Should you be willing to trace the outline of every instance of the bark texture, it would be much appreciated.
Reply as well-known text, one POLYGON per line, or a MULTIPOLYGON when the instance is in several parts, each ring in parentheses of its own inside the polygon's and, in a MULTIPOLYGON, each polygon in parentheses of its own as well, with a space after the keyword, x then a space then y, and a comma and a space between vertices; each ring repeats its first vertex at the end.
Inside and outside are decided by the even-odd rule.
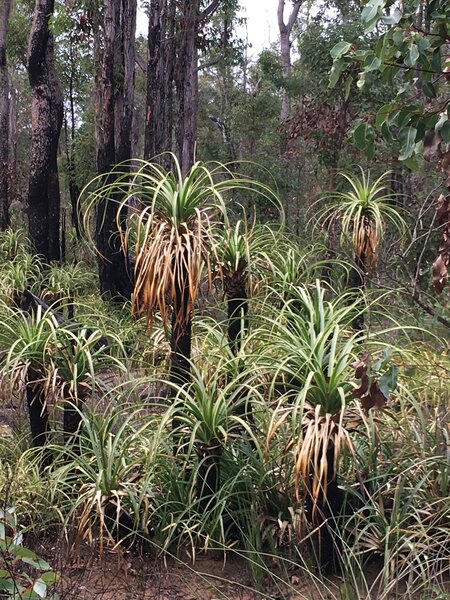
POLYGON ((36 0, 28 47, 27 66, 28 75, 32 91, 32 139, 28 197, 29 236, 36 252, 48 262, 60 259, 60 196, 57 161, 58 144, 63 118, 63 100, 56 74, 54 62, 54 40, 49 28, 49 19, 54 9, 54 0, 36 0))
MULTIPOLYGON (((292 44, 291 35, 293 27, 297 19, 300 8, 304 0, 293 0, 293 4, 291 12, 286 23, 284 18, 285 0, 278 0, 277 16, 280 38, 281 61, 283 77, 287 81, 291 75, 292 68, 291 61, 291 48, 292 44)), ((291 108, 291 100, 287 89, 285 89, 283 94, 281 110, 281 119, 285 120, 289 117, 291 108)))
POLYGON ((0 0, 0 230, 6 229, 9 224, 9 127, 10 111, 9 88, 9 81, 6 48, 9 25, 9 19, 11 8, 11 0, 0 0))
POLYGON ((198 90, 198 54, 196 42, 199 20, 199 0, 182 0, 180 22, 181 27, 180 36, 180 45, 178 56, 176 75, 177 104, 176 111, 177 119, 176 148, 183 174, 187 174, 189 170, 195 161, 195 146, 197 134, 198 90))
MULTIPOLYGON (((104 11, 103 24, 103 56, 100 76, 97 87, 97 169, 100 174, 105 173, 105 183, 113 183, 115 176, 111 171, 115 164, 131 160, 134 84, 136 9, 136 0, 107 0, 104 11)), ((98 208, 96 222, 96 240, 99 253, 99 268, 100 290, 103 297, 107 299, 130 298, 132 287, 128 257, 121 244, 117 220, 118 216, 118 209, 121 198, 119 194, 114 197, 103 201, 98 208)), ((121 211, 123 219, 121 225, 125 226, 125 211, 121 211)), ((120 169, 129 168, 129 164, 120 169)))
POLYGON ((176 43, 175 30, 175 22, 176 6, 174 0, 152 0, 150 4, 149 17, 148 42, 147 90, 144 158, 151 159, 162 153, 172 151, 173 105, 173 91, 176 43))

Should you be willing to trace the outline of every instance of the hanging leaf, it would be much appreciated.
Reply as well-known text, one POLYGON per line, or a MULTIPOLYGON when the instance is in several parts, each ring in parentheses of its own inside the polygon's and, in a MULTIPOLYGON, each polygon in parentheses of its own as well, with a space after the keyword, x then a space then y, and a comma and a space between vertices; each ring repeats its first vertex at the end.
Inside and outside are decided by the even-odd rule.
POLYGON ((404 130, 400 132, 400 135, 404 140, 402 147, 402 150, 400 154, 399 159, 403 161, 412 156, 414 152, 416 140, 417 130, 415 127, 409 126, 404 130))
POLYGON ((350 42, 340 41, 331 49, 330 53, 331 57, 335 60, 342 57, 344 55, 350 50, 351 46, 350 42))
POLYGON ((365 150, 364 149, 366 145, 366 125, 364 122, 360 122, 354 130, 353 132, 353 136, 354 142, 358 149, 363 150, 365 150))

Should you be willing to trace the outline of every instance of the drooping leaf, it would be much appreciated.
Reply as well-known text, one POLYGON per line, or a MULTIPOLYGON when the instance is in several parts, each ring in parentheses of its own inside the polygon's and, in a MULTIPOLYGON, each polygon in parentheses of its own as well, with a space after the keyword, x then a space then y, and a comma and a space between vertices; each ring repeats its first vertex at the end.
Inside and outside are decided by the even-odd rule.
POLYGON ((354 130, 353 132, 353 136, 354 142, 358 149, 363 150, 365 150, 364 149, 366 145, 366 125, 364 122, 360 122, 354 130))
POLYGON ((47 590, 47 586, 45 582, 41 579, 37 579, 34 583, 33 587, 33 591, 41 598, 45 598, 47 590))
POLYGON ((341 74, 345 67, 345 61, 342 59, 337 59, 333 64, 330 74, 329 82, 328 87, 331 89, 335 87, 340 78, 341 74))
POLYGON ((349 51, 351 47, 350 43, 343 40, 339 42, 331 49, 330 53, 331 57, 335 60, 342 57, 343 56, 349 51))
POLYGON ((403 161, 412 156, 414 152, 416 140, 417 130, 415 127, 409 126, 404 130, 400 132, 400 138, 402 142, 402 150, 400 154, 399 159, 403 161))

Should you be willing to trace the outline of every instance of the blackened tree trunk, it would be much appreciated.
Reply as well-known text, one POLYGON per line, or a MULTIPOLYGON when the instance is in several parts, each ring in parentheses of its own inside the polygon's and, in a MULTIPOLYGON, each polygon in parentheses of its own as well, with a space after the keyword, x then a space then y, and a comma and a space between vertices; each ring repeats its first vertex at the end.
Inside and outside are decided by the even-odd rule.
POLYGON ((81 232, 79 220, 79 213, 78 202, 80 190, 76 180, 76 175, 74 150, 74 146, 76 130, 74 85, 76 80, 76 54, 74 50, 74 43, 72 39, 69 40, 69 52, 68 57, 70 62, 68 88, 68 99, 69 117, 65 117, 66 158, 67 160, 68 182, 70 200, 71 204, 71 220, 76 232, 77 239, 81 241, 81 232), (70 122, 67 121, 70 117, 70 122))
POLYGON ((49 434, 50 430, 49 423, 49 415, 46 401, 44 384, 40 382, 39 373, 30 368, 27 376, 26 397, 29 415, 32 444, 33 448, 40 448, 44 450, 41 459, 41 467, 44 468, 51 464, 51 455, 49 451, 45 449, 49 441, 49 434))
POLYGON ((0 230, 6 229, 9 224, 9 126, 10 112, 9 89, 9 81, 6 48, 9 25, 9 19, 11 7, 11 0, 0 0, 0 230))
POLYGON ((57 161, 58 144, 63 118, 63 100, 56 74, 54 62, 54 39, 49 27, 49 21, 54 9, 54 0, 36 0, 28 47, 27 69, 32 92, 32 140, 28 195, 29 236, 36 252, 44 257, 47 262, 60 259, 60 196, 57 161))
POLYGON ((179 275, 175 274, 175 279, 178 283, 175 292, 175 298, 173 306, 172 319, 171 345, 172 357, 170 375, 170 381, 179 386, 189 383, 191 378, 190 371, 191 348, 192 336, 192 317, 190 313, 189 300, 189 274, 186 272, 179 275))
MULTIPOLYGON (((103 27, 103 57, 101 75, 97 88, 97 169, 100 174, 105 173, 105 183, 114 183, 115 176, 112 170, 115 164, 131 159, 132 122, 134 89, 135 30, 136 26, 136 0, 107 0, 104 10, 103 27)), ((96 241, 99 254, 99 268, 100 290, 103 297, 109 299, 130 298, 132 289, 128 257, 120 241, 118 218, 118 211, 121 198, 119 191, 114 197, 101 203, 98 208, 96 220, 96 241)), ((125 211, 122 210, 122 228, 125 224, 125 211)))
MULTIPOLYGON (((338 519, 343 513, 345 506, 345 500, 344 493, 337 484, 335 466, 335 449, 333 445, 326 451, 327 468, 326 495, 322 489, 314 504, 312 488, 313 475, 308 482, 306 492, 306 515, 313 531, 311 539, 315 557, 323 572, 328 572, 336 569, 341 549, 340 544, 342 539, 338 530, 338 519)), ((311 474, 315 466, 311 465, 311 474)))
POLYGON ((197 134, 198 88, 198 54, 196 43, 200 13, 199 15, 200 0, 183 0, 181 4, 180 27, 180 45, 176 73, 177 108, 176 112, 177 118, 176 147, 183 174, 186 175, 195 161, 195 146, 197 134))
MULTIPOLYGON (((365 258, 364 254, 361 255, 355 254, 355 267, 351 270, 350 277, 350 287, 363 293, 365 288, 365 281, 366 271, 365 258)), ((363 331, 365 322, 364 312, 361 311, 352 321, 352 328, 356 331, 363 331)))
MULTIPOLYGON (((167 0, 151 0, 149 8, 148 49, 147 78, 147 88, 144 157, 151 160, 163 151, 170 151, 170 147, 163 147, 167 97, 166 99, 167 89, 164 83, 165 74, 163 67, 166 59, 165 52, 167 21, 167 0)), ((172 37, 172 44, 175 42, 172 37)))

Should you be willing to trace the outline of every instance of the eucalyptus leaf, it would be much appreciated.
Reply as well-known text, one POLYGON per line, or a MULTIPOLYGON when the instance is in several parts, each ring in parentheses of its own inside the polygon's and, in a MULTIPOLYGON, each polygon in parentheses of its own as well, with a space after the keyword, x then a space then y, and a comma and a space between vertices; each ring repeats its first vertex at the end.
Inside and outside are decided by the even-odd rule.
POLYGON ((348 42, 344 41, 340 41, 331 49, 330 53, 331 57, 335 60, 342 57, 344 55, 350 50, 351 46, 352 45, 348 42))
POLYGON ((412 156, 413 155, 416 141, 417 129, 414 127, 410 126, 400 132, 400 138, 402 142, 402 150, 400 154, 399 159, 403 161, 412 156))

